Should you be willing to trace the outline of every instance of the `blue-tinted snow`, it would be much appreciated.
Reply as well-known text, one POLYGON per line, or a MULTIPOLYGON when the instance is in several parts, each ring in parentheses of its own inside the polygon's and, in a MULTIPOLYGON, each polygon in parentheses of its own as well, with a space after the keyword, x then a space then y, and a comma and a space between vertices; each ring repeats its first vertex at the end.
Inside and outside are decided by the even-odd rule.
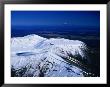
POLYGON ((32 34, 34 35, 30 35, 22 37, 12 38, 11 41, 11 64, 14 68, 16 70, 20 69, 24 67, 28 68, 27 69, 23 76, 27 76, 31 74, 31 76, 33 76, 38 77, 42 70, 43 73, 44 71, 44 76, 47 77, 70 77, 75 76, 79 77, 83 76, 82 70, 79 68, 73 65, 67 64, 69 63, 62 58, 63 57, 68 57, 68 53, 72 53, 72 55, 76 55, 74 54, 79 53, 82 57, 83 58, 85 56, 83 50, 80 49, 86 49, 86 47, 84 43, 80 41, 76 40, 70 40, 62 38, 54 38, 48 39, 32 34))

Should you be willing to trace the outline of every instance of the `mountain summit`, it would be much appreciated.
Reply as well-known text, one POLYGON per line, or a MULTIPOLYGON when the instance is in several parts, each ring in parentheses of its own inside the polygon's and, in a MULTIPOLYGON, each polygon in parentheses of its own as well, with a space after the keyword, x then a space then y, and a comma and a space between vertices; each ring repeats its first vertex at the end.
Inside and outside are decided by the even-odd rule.
POLYGON ((80 77, 84 76, 84 73, 88 73, 84 71, 85 69, 84 63, 82 61, 88 60, 87 59, 86 51, 87 49, 86 44, 81 41, 77 40, 72 40, 61 38, 49 38, 51 39, 44 38, 40 36, 33 34, 22 37, 17 37, 11 38, 11 74, 12 76, 25 77, 80 77))

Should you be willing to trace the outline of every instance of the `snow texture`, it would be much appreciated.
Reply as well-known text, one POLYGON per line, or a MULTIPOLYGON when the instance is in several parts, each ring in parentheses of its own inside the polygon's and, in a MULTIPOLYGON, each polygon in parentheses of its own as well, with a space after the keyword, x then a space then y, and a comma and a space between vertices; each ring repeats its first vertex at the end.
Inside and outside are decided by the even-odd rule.
POLYGON ((64 58, 69 58, 68 54, 72 54, 73 56, 77 54, 79 54, 80 55, 82 59, 86 58, 85 56, 84 49, 86 49, 86 45, 82 42, 77 40, 72 40, 61 38, 49 38, 51 39, 44 38, 34 34, 33 34, 22 37, 17 37, 11 38, 11 65, 14 72, 15 69, 16 73, 16 76, 28 77, 32 76, 30 77, 80 77, 84 76, 83 73, 82 69, 71 64, 67 61, 65 60, 68 60, 64 58))

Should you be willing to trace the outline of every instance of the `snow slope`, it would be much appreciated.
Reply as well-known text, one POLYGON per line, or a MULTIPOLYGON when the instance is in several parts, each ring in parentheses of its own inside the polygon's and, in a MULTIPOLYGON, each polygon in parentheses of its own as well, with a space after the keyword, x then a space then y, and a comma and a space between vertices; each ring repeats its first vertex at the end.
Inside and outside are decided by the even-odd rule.
MULTIPOLYGON (((11 58, 12 74, 13 72, 14 76, 31 77, 66 77, 79 77, 84 76, 83 74, 83 70, 80 68, 72 64, 71 64, 67 61, 69 57, 69 55, 70 53, 73 57, 78 54, 80 55, 83 60, 85 57, 86 59, 84 50, 86 50, 86 46, 83 42, 76 40, 72 40, 61 38, 60 39, 56 38, 49 38, 51 39, 44 38, 34 34, 33 34, 22 37, 16 37, 11 39, 11 58)), ((75 64, 78 61, 74 61, 75 64)))

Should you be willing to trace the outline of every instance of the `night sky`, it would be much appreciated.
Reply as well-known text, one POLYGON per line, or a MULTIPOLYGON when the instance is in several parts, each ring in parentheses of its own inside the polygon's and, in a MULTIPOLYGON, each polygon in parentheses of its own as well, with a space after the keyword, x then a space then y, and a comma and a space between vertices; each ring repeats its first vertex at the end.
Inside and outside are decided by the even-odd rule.
POLYGON ((11 14, 11 22, 12 26, 37 26, 46 25, 44 26, 49 25, 47 26, 52 25, 50 26, 54 25, 52 26, 62 25, 66 25, 81 26, 100 26, 100 12, 98 11, 12 11, 11 14))

